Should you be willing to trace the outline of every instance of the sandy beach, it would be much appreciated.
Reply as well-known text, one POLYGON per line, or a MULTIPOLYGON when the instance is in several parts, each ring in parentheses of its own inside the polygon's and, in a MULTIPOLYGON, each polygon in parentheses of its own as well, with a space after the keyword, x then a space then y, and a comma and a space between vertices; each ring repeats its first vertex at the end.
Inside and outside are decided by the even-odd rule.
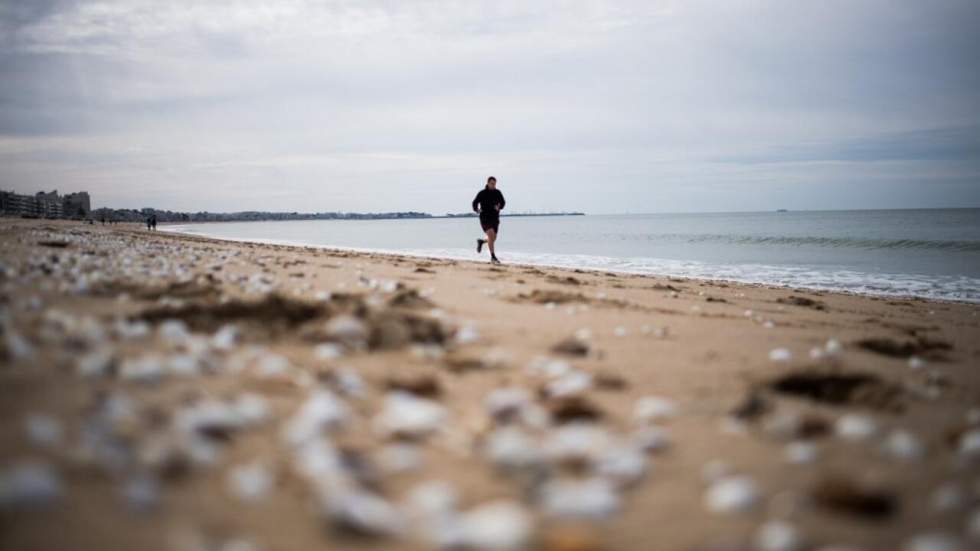
POLYGON ((111 549, 604 549, 890 549, 957 542, 964 550, 980 541, 980 305, 871 297, 759 286, 230 242, 147 231, 131 226, 94 226, 68 222, 0 220, 0 549, 111 549))

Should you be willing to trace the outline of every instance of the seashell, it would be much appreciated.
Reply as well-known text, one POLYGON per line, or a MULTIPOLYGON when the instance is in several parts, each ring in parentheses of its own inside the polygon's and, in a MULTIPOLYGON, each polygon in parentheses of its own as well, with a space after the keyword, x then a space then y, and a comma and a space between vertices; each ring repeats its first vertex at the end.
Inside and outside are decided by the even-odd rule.
POLYGON ((742 512, 752 509, 757 505, 760 496, 755 483, 752 479, 746 476, 735 475, 723 477, 711 484, 705 495, 705 506, 712 513, 725 513, 742 512))

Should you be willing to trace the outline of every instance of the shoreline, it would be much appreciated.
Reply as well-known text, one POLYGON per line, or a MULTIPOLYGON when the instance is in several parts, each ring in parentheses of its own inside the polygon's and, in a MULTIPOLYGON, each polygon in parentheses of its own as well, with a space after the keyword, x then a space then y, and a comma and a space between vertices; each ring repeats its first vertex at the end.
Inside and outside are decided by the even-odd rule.
MULTIPOLYGON (((634 271, 613 268, 579 267, 543 262, 518 262, 507 262, 508 266, 545 268, 582 273, 605 273, 656 278, 673 278, 687 281, 721 283, 738 285, 755 286, 777 290, 797 290, 814 292, 842 294, 848 296, 898 300, 919 300, 940 303, 967 304, 980 304, 980 299, 958 298, 946 298, 885 291, 876 292, 864 291, 855 291, 827 286, 823 287, 805 284, 787 284, 720 277, 705 277, 667 273, 634 271)), ((480 264, 486 262, 461 256, 424 254, 386 249, 379 249, 312 244, 286 240, 221 237, 178 231, 174 229, 160 229, 171 234, 236 243, 248 243, 318 249, 318 250, 388 255, 399 257, 435 260, 450 260, 480 264)), ((169 223, 165 225, 179 227, 188 224, 169 223)))
POLYGON ((980 406, 980 306, 923 299, 903 300, 697 280, 437 259, 225 240, 193 235, 61 222, 0 221, 0 547, 13 549, 118 548, 164 550, 244 544, 263 551, 302 549, 435 549, 452 536, 476 549, 740 549, 757 547, 772 531, 788 534, 806 549, 837 545, 890 550, 935 532, 967 543, 980 498, 980 406))

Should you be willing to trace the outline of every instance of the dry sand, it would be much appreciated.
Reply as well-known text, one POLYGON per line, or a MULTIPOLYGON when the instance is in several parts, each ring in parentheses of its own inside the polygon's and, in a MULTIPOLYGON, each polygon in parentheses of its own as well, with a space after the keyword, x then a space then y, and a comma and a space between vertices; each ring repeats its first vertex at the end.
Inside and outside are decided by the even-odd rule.
POLYGON ((872 550, 950 543, 976 547, 980 533, 980 306, 968 304, 878 298, 734 284, 238 243, 65 222, 2 220, 0 235, 0 549, 422 549, 438 547, 582 549, 815 549, 834 544, 872 550))

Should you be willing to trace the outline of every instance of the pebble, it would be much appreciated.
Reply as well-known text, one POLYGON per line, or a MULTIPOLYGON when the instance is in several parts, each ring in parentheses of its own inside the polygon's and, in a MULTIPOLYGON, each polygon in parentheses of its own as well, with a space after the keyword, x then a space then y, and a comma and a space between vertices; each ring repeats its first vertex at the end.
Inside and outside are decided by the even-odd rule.
POLYGON ((829 339, 825 344, 824 349, 825 353, 829 356, 835 356, 841 353, 843 349, 843 347, 840 342, 836 339, 829 339))
POLYGON ((882 445, 882 451, 890 457, 897 459, 908 461, 919 460, 925 455, 925 447, 915 435, 905 430, 900 429, 896 429, 889 433, 882 445))
POLYGON ((873 419, 868 416, 861 414, 845 414, 837 420, 835 427, 835 431, 838 436, 845 439, 854 441, 865 440, 873 436, 877 433, 877 426, 873 419))
POLYGON ((579 371, 572 371, 549 382, 543 388, 545 396, 551 398, 567 398, 581 395, 593 387, 593 379, 591 375, 587 373, 579 371))
POLYGON ((578 462, 582 461, 591 462, 601 455, 611 440, 610 436, 605 429, 592 423, 584 423, 580 422, 566 424, 548 434, 543 445, 545 456, 550 460, 556 462, 578 462))
POLYGON ((541 464, 543 460, 543 454, 536 440, 526 433, 523 429, 513 426, 507 426, 495 430, 487 437, 485 445, 485 454, 492 463, 502 468, 510 470, 520 470, 535 467, 541 464))
POLYGON ((85 354, 79 358, 76 367, 76 373, 80 376, 88 378, 94 378, 103 377, 109 375, 113 366, 114 360, 112 352, 107 349, 101 349, 85 354))
POLYGON ((635 421, 642 423, 648 423, 655 422, 667 419, 676 415, 676 405, 672 400, 665 398, 653 396, 650 396, 641 398, 635 403, 633 411, 633 417, 635 421))
POLYGON ((25 430, 28 437, 34 444, 43 447, 54 447, 61 443, 63 432, 62 424, 59 420, 49 415, 37 414, 31 414, 25 420, 25 430))
POLYGON ((803 548, 803 543, 798 531, 793 525, 785 521, 779 520, 770 520, 763 524, 757 531, 754 539, 755 547, 758 551, 796 551, 803 548))
POLYGON ((219 350, 226 351, 231 351, 239 340, 239 332, 235 326, 231 325, 223 325, 213 336, 210 342, 211 346, 219 350))
POLYGON ((514 502, 501 500, 480 505, 460 515, 456 525, 456 543, 459 548, 480 551, 518 551, 528 547, 533 531, 533 521, 527 510, 522 506, 514 502))
POLYGON ((626 327, 622 326, 617 326, 614 330, 614 336, 619 337, 624 337, 628 335, 628 331, 626 327))
POLYGON ((338 359, 344 355, 344 351, 343 347, 335 343, 324 343, 316 346, 313 351, 315 359, 322 361, 330 361, 338 359))
POLYGON ((329 340, 342 344, 348 348, 357 349, 365 346, 368 336, 368 329, 364 322, 354 316, 346 315, 338 315, 327 322, 325 328, 325 334, 329 340))
POLYGON ((272 488, 274 477, 271 471, 261 463, 253 463, 235 466, 229 472, 227 481, 231 493, 240 500, 248 502, 255 502, 264 498, 272 488))
POLYGON ((936 532, 916 535, 902 546, 903 551, 965 551, 966 549, 958 538, 950 534, 936 532))
POLYGON ((362 398, 366 395, 367 389, 367 385, 358 373, 350 368, 341 368, 334 372, 334 379, 338 388, 343 394, 356 398, 362 398))
POLYGON ((284 428, 284 435, 287 442, 293 445, 299 445, 318 437, 323 430, 336 428, 341 426, 349 419, 349 412, 346 404, 329 390, 320 389, 313 392, 295 414, 289 419, 284 428))
POLYGON ((0 472, 0 507, 23 508, 39 508, 47 506, 61 498, 63 493, 61 481, 56 471, 49 464, 37 462, 24 462, 7 468, 0 472))
POLYGON ((500 420, 516 416, 525 408, 531 404, 532 400, 531 394, 527 389, 520 387, 506 387, 496 389, 487 394, 484 399, 484 405, 487 412, 492 418, 500 420))
POLYGON ((609 481, 599 478, 591 478, 583 480, 569 479, 553 479, 545 483, 541 489, 540 500, 544 509, 552 515, 561 517, 588 518, 599 519, 607 517, 617 511, 620 505, 618 496, 613 486, 609 481))
POLYGON ((641 449, 626 445, 606 449, 597 459, 595 471, 601 476, 611 479, 622 487, 627 487, 641 479, 646 473, 648 468, 646 457, 641 449))
POLYGON ((158 383, 165 375, 165 368, 164 359, 157 355, 146 355, 140 357, 127 359, 122 362, 119 372, 119 376, 122 380, 150 384, 158 383))
POLYGON ((457 344, 464 345, 474 343, 480 339, 480 335, 477 329, 471 325, 467 325, 460 328, 455 335, 455 341, 457 344))
POLYGON ((366 491, 351 490, 329 491, 322 491, 323 512, 331 523, 342 529, 366 536, 387 537, 400 535, 405 530, 405 522, 403 517, 396 507, 380 496, 366 491))
POLYGON ((725 476, 711 484, 705 495, 705 506, 711 513, 729 513, 746 511, 755 507, 759 500, 759 493, 755 483, 750 477, 739 475, 725 476))
POLYGON ((418 437, 427 435, 441 428, 446 418, 446 412, 443 406, 433 401, 403 392, 391 392, 386 395, 383 408, 375 419, 376 426, 385 434, 391 436, 418 437))
POLYGON ((807 442, 793 442, 784 447, 784 457, 789 463, 796 464, 808 464, 812 463, 817 459, 818 453, 818 449, 813 443, 807 442))
POLYGON ((769 360, 777 362, 786 362, 792 360, 792 354, 790 350, 785 348, 777 348, 769 351, 769 360))
POLYGON ((961 436, 957 450, 958 454, 969 459, 980 458, 980 429, 975 429, 968 431, 961 436))
POLYGON ((913 370, 919 370, 925 367, 926 364, 925 361, 918 357, 913 356, 908 359, 908 367, 913 370))

